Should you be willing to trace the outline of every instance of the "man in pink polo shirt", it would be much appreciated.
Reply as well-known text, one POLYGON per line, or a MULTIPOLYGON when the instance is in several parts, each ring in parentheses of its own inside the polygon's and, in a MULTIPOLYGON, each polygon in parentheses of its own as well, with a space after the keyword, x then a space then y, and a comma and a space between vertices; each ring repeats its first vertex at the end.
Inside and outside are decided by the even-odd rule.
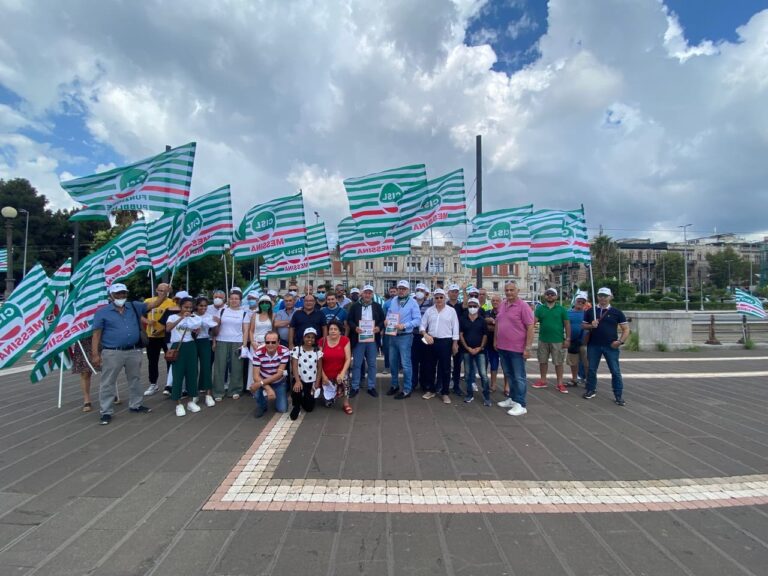
POLYGON ((518 287, 515 281, 508 281, 504 288, 506 298, 500 305, 496 319, 496 336, 494 345, 499 354, 501 364, 509 382, 509 397, 497 405, 508 409, 508 414, 514 416, 527 414, 526 401, 527 384, 525 366, 525 361, 529 357, 534 334, 534 314, 526 302, 518 298, 518 287))

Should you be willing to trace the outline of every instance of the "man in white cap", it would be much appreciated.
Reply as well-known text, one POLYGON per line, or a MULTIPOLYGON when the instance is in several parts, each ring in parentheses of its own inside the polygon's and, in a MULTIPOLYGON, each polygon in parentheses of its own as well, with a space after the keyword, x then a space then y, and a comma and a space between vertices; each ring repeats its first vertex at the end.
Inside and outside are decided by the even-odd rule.
POLYGON ((424 340, 425 345, 429 348, 427 356, 429 367, 430 379, 422 383, 426 391, 422 397, 427 400, 435 397, 438 389, 444 403, 449 405, 451 401, 449 394, 451 356, 457 354, 459 348, 460 330, 458 317, 454 308, 447 306, 445 293, 443 289, 437 288, 434 293, 434 305, 427 310, 420 323, 420 332, 424 340))
POLYGON ((614 402, 620 406, 624 406, 625 402, 623 398, 623 382, 619 365, 619 348, 625 343, 629 336, 630 330, 626 317, 622 311, 611 306, 612 293, 609 287, 601 287, 597 293, 597 307, 586 311, 582 327, 589 332, 589 342, 587 348, 588 367, 587 378, 587 389, 582 398, 591 399, 595 397, 597 384, 596 375, 601 357, 604 356, 612 376, 612 387, 614 395, 614 402))
POLYGON ((360 293, 361 293, 360 289, 356 287, 351 287, 349 294, 349 303, 344 307, 348 314, 348 312, 352 305, 360 300, 360 293))
MULTIPOLYGON (((426 392, 426 383, 434 379, 434 372, 429 373, 430 363, 425 360, 429 350, 422 340, 419 332, 419 328, 414 329, 414 335, 411 352, 412 368, 413 391, 418 391, 421 387, 426 392)), ((422 319, 426 312, 433 304, 433 299, 429 297, 430 292, 428 287, 423 283, 418 283, 415 290, 414 297, 419 305, 419 308, 422 319)))
POLYGON ((410 283, 406 280, 400 280, 397 285, 397 296, 391 299, 385 325, 393 332, 389 342, 390 368, 392 380, 387 395, 393 396, 397 399, 404 399, 410 397, 412 390, 412 374, 411 351, 413 336, 413 328, 420 326, 421 316, 416 300, 410 296, 410 283), (403 372, 403 390, 400 392, 399 379, 399 369, 402 365, 403 372))
POLYGON ((108 289, 110 303, 97 310, 93 318, 92 361, 94 368, 102 370, 99 393, 100 411, 100 424, 107 425, 111 422, 116 389, 116 381, 120 371, 125 370, 129 388, 129 411, 136 413, 147 413, 152 410, 142 405, 143 396, 140 374, 142 354, 140 335, 142 329, 141 318, 147 312, 161 305, 168 295, 170 288, 165 282, 157 286, 157 297, 149 303, 139 301, 127 302, 128 290, 123 283, 113 283, 108 289))
POLYGON ((539 337, 537 354, 539 363, 540 379, 531 386, 535 388, 547 388, 548 361, 551 357, 556 373, 556 386, 559 393, 569 393, 563 381, 563 368, 564 358, 570 344, 571 328, 567 310, 557 302, 558 293, 555 288, 551 287, 545 290, 544 297, 545 301, 543 305, 537 307, 535 311, 535 317, 539 324, 539 337))
MULTIPOLYGON (((143 395, 147 396, 153 395, 159 391, 158 381, 159 377, 159 362, 161 350, 164 354, 167 351, 165 326, 159 322, 165 311, 176 304, 173 299, 166 297, 164 301, 158 306, 150 310, 147 314, 147 322, 146 331, 148 338, 146 350, 148 365, 148 373, 149 385, 143 395)), ((145 299, 145 304, 149 304, 154 298, 145 299)), ((156 288, 154 297, 160 296, 156 288)), ((170 364, 166 362, 166 368, 170 369, 170 364)))
POLYGON ((568 349, 567 362, 571 370, 571 379, 566 385, 570 387, 577 387, 579 383, 585 384, 586 374, 586 368, 588 365, 586 341, 585 337, 586 333, 582 327, 585 312, 588 306, 588 293, 585 291, 578 291, 575 296, 573 305, 568 312, 571 328, 571 342, 568 349))
MULTIPOLYGON (((460 397, 464 396, 460 386, 461 374, 463 363, 463 353, 459 350, 452 355, 452 368, 451 372, 452 388, 453 393, 460 397)), ((464 307, 463 303, 459 301, 459 295, 461 288, 458 284, 454 283, 449 285, 447 292, 447 300, 446 305, 452 307, 456 312, 458 319, 464 314, 464 307)))
POLYGON ((347 319, 348 331, 353 357, 352 379, 349 397, 354 398, 359 392, 362 376, 363 361, 366 363, 367 385, 367 393, 374 397, 379 397, 376 388, 376 361, 377 351, 376 336, 384 331, 385 314, 381 305, 374 301, 374 289, 372 285, 364 285, 361 298, 350 306, 347 319))

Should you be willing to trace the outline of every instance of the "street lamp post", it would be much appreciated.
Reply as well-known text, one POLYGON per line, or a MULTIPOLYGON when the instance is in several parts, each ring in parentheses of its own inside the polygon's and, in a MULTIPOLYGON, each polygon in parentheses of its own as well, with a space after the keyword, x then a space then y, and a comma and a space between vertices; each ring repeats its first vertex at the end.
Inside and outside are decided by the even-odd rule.
POLYGON ((726 260, 727 266, 727 287, 728 291, 732 293, 731 286, 731 260, 726 260))
POLYGON ((25 278, 27 270, 27 258, 28 238, 29 216, 29 211, 25 209, 19 209, 20 212, 26 214, 25 228, 24 241, 23 260, 22 273, 22 277, 25 278))
POLYGON ((685 294, 685 311, 688 312, 689 310, 688 277, 687 260, 687 228, 693 224, 691 224, 677 226, 682 228, 684 236, 684 272, 685 294))
POLYGON ((17 217, 18 213, 16 209, 10 206, 1 208, 0 213, 6 220, 5 224, 6 230, 6 243, 7 257, 5 299, 8 299, 13 291, 14 287, 13 266, 13 220, 17 217))

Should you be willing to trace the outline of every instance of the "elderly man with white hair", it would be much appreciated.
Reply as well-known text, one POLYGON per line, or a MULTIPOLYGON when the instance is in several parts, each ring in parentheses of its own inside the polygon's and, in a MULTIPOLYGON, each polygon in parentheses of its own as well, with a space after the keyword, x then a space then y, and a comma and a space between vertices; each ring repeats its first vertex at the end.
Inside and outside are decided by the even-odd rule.
POLYGON ((350 306, 347 318, 348 335, 352 349, 353 359, 352 379, 349 397, 352 398, 359 393, 363 362, 366 362, 367 386, 367 393, 375 398, 379 395, 376 389, 376 360, 377 352, 376 335, 384 331, 385 314, 381 305, 374 300, 374 288, 370 285, 365 285, 362 291, 361 298, 350 306))

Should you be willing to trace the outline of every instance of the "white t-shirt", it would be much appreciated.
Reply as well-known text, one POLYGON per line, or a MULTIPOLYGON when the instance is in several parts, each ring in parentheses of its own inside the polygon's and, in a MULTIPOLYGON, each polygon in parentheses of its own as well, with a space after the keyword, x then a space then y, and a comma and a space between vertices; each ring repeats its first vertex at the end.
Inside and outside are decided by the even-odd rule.
POLYGON ((267 317, 266 321, 260 321, 258 312, 253 315, 254 326, 253 337, 255 341, 251 343, 255 348, 264 344, 266 334, 272 330, 272 321, 267 317))
POLYGON ((233 342, 242 344, 243 338, 243 322, 248 322, 247 313, 245 309, 241 308, 237 310, 226 308, 220 314, 221 323, 217 340, 224 342, 233 342))
POLYGON ((291 357, 298 360, 298 374, 302 382, 309 383, 314 383, 317 378, 317 367, 319 359, 323 356, 322 350, 312 351, 303 350, 303 346, 295 346, 291 353, 291 357))
POLYGON ((202 316, 195 314, 195 317, 200 318, 201 322, 200 329, 198 333, 197 339, 209 339, 210 337, 209 333, 210 329, 215 327, 217 324, 212 314, 206 311, 206 314, 202 316))
MULTIPOLYGON (((201 327, 201 318, 196 316, 190 316, 183 319, 172 329, 170 339, 171 343, 179 343, 182 339, 182 333, 183 335, 183 342, 189 342, 193 341, 192 330, 196 329, 201 327)), ((174 323, 178 321, 181 315, 174 314, 169 316, 167 322, 170 323, 174 323)))

